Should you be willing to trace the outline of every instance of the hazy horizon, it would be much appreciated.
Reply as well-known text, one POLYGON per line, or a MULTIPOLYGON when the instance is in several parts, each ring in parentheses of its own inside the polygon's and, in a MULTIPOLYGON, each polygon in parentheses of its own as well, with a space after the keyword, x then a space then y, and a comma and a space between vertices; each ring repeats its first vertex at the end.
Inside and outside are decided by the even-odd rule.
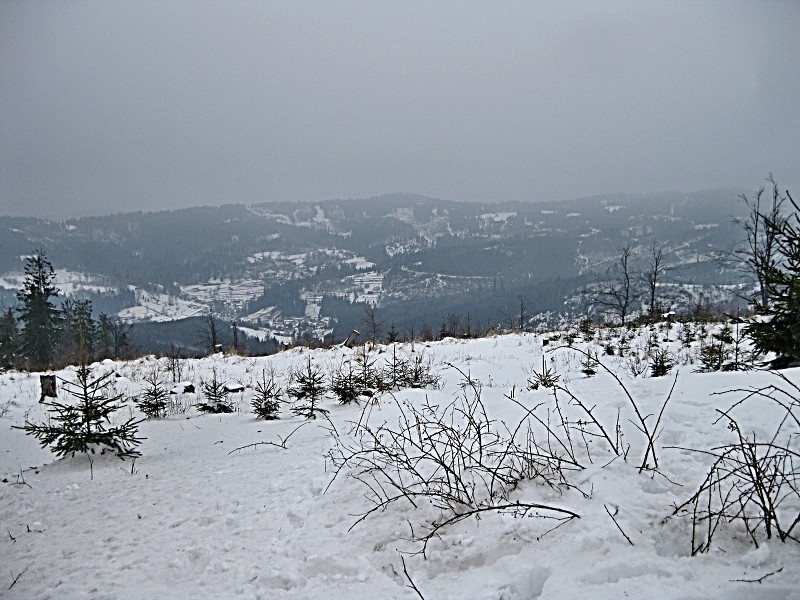
POLYGON ((752 193, 773 173, 782 190, 799 188, 796 160, 800 152, 800 3, 787 1, 627 2, 375 2, 341 1, 196 3, 182 0, 148 3, 127 1, 73 2, 33 1, 0 3, 0 214, 59 218, 225 204, 365 198, 394 193, 413 193, 444 200, 533 202, 608 195, 728 189, 752 193))
POLYGON ((120 214, 141 213, 155 213, 167 211, 176 211, 227 206, 242 206, 251 207, 258 204, 285 203, 309 204, 348 201, 365 201, 382 199, 391 196, 417 196, 435 201, 454 202, 469 204, 482 204, 523 203, 540 204, 552 202, 564 202, 603 199, 623 200, 627 197, 642 199, 654 198, 665 195, 674 195, 697 196, 705 194, 728 194, 732 202, 739 202, 741 193, 751 196, 751 190, 741 190, 719 188, 715 189, 687 191, 679 190, 664 190, 652 192, 627 192, 596 194, 571 198, 544 199, 537 201, 505 200, 463 200, 433 197, 413 192, 392 192, 367 197, 278 200, 267 200, 255 202, 226 202, 155 208, 105 209, 101 208, 95 210, 87 209, 81 212, 65 211, 57 206, 44 215, 0 213, 0 217, 45 219, 53 221, 64 221, 94 217, 105 217, 120 214))

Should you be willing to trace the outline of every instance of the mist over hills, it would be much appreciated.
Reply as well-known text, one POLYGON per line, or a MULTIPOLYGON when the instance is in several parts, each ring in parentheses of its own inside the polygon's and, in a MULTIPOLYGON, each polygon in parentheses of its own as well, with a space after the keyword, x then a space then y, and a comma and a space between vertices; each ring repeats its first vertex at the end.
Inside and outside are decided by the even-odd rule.
POLYGON ((747 213, 734 191, 617 195, 544 203, 479 203, 443 201, 412 194, 391 194, 368 199, 203 207, 157 212, 136 212, 58 221, 0 216, 0 292, 5 306, 11 305, 22 273, 23 258, 35 249, 43 249, 58 272, 58 285, 63 293, 90 298, 96 309, 138 324, 133 339, 144 348, 158 350, 168 342, 193 347, 191 333, 200 325, 187 319, 200 319, 210 313, 222 321, 235 322, 253 338, 278 340, 340 338, 361 325, 365 306, 375 306, 385 329, 405 334, 423 327, 439 330, 448 322, 482 329, 536 316, 585 313, 577 291, 613 268, 623 246, 631 246, 639 262, 654 243, 665 250, 674 303, 697 302, 698 294, 717 299, 720 287, 741 284, 743 274, 718 260, 742 239, 741 227, 734 222, 747 213))

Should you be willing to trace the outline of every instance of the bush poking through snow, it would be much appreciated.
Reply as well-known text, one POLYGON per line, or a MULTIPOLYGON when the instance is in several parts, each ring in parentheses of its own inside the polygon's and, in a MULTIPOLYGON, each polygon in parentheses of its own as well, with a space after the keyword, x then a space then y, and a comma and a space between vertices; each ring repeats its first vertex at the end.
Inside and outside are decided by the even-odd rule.
MULTIPOLYGON (((642 413, 636 400, 618 376, 611 370, 588 351, 580 349, 573 350, 586 357, 595 357, 597 368, 603 371, 613 378, 627 399, 628 403, 636 418, 630 420, 639 432, 645 436, 646 446, 642 461, 639 466, 639 471, 649 470, 658 471, 658 460, 656 450, 656 441, 659 435, 661 422, 667 404, 671 398, 677 382, 677 375, 672 386, 657 415, 647 414, 642 413)), ((565 384, 559 384, 557 378, 551 386, 556 404, 555 408, 563 423, 564 430, 569 434, 571 424, 564 420, 558 402, 559 391, 568 396, 572 404, 576 405, 588 417, 588 421, 580 420, 576 423, 578 432, 582 435, 605 439, 613 453, 618 456, 623 456, 626 460, 631 446, 623 447, 622 434, 618 415, 613 437, 594 412, 595 406, 590 406, 583 400, 571 392, 565 384)), ((529 389, 535 389, 532 385, 529 389)))
POLYGON ((595 375, 599 366, 599 361, 597 353, 593 353, 589 350, 586 355, 581 358, 581 372, 587 377, 591 377, 595 375))
POLYGON ((538 443, 533 433, 529 413, 513 429, 491 420, 482 401, 480 385, 463 373, 462 396, 445 406, 426 403, 419 408, 408 402, 395 401, 400 414, 396 425, 384 423, 373 429, 365 412, 348 438, 339 438, 331 456, 337 468, 334 479, 346 469, 350 476, 366 486, 374 507, 361 516, 355 524, 398 501, 406 500, 415 507, 431 503, 442 514, 419 527, 413 526, 414 540, 421 543, 423 555, 430 541, 443 529, 462 520, 488 512, 553 519, 562 522, 580 517, 577 513, 557 506, 513 498, 513 494, 523 480, 540 480, 554 488, 566 483, 564 471, 581 468, 571 458, 556 455, 548 442, 538 443))
POLYGON ((356 385, 367 395, 375 394, 373 392, 383 390, 383 383, 380 372, 375 365, 376 359, 370 357, 365 347, 359 351, 356 357, 356 385))
POLYGON ((697 370, 699 372, 711 372, 721 370, 723 366, 731 354, 722 340, 718 340, 703 344, 700 350, 698 358, 700 365, 697 370))
POLYGON ((789 539, 800 542, 796 530, 800 530, 800 388, 779 373, 780 378, 789 388, 772 385, 760 388, 733 390, 747 395, 726 411, 716 410, 721 414, 716 423, 725 422, 734 439, 731 443, 709 450, 688 450, 713 457, 713 461, 704 480, 693 495, 684 503, 675 509, 674 514, 687 516, 692 522, 691 555, 709 551, 718 529, 740 525, 754 545, 759 547, 759 540, 777 538, 784 542, 789 539), (761 437, 754 432, 747 433, 732 413, 739 407, 759 400, 777 404, 783 411, 782 417, 767 436, 761 437))
POLYGON ((394 391, 406 388, 422 389, 427 388, 436 388, 440 382, 440 378, 432 373, 432 367, 431 360, 422 353, 406 358, 397 355, 397 346, 393 346, 392 357, 387 359, 386 363, 380 375, 381 389, 394 391))
POLYGON ((51 451, 60 458, 77 453, 94 454, 97 449, 102 453, 109 450, 121 458, 141 456, 136 448, 144 438, 137 437, 139 421, 132 418, 117 426, 111 426, 110 417, 119 407, 119 401, 123 395, 109 395, 109 387, 113 382, 113 371, 96 378, 91 378, 91 370, 84 364, 77 369, 77 383, 62 380, 62 389, 78 400, 74 405, 55 401, 45 403, 50 413, 47 423, 34 424, 26 420, 24 426, 18 428, 38 439, 43 448, 50 446, 51 451))
POLYGON ((665 376, 670 372, 674 365, 674 360, 671 354, 668 350, 659 348, 654 350, 650 364, 650 375, 653 377, 660 377, 665 376))

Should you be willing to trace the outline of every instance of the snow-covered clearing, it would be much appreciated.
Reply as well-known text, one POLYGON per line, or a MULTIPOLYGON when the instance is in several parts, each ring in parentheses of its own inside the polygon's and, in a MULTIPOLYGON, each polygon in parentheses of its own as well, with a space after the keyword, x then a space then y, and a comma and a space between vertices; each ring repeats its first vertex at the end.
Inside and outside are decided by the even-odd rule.
MULTIPOLYGON (((237 413, 217 415, 200 414, 194 409, 140 425, 142 456, 134 462, 107 456, 78 456, 59 461, 13 425, 42 421, 46 414, 39 402, 38 374, 0 374, 0 509, 1 595, 10 598, 205 598, 414 599, 488 599, 637 598, 704 599, 800 598, 800 544, 760 539, 757 550, 739 524, 719 527, 709 552, 691 556, 691 520, 673 515, 674 507, 688 500, 706 476, 711 457, 669 446, 707 450, 734 440, 715 408, 726 409, 745 394, 713 395, 728 390, 782 383, 768 372, 695 373, 693 365, 679 364, 668 377, 632 377, 626 360, 603 354, 601 343, 575 341, 575 348, 597 350, 603 364, 620 378, 651 427, 679 372, 655 446, 660 472, 638 470, 647 448, 628 397, 608 371, 586 378, 577 349, 544 347, 542 335, 519 335, 396 346, 399 356, 424 355, 442 382, 438 389, 399 390, 343 407, 328 395, 323 402, 331 417, 307 421, 292 414, 286 405, 277 421, 258 421, 251 412, 252 386, 232 397, 237 413), (574 436, 574 450, 582 468, 568 471, 564 483, 525 478, 509 492, 509 499, 573 510, 580 518, 559 522, 536 515, 484 513, 443 528, 422 553, 418 538, 441 513, 423 498, 395 502, 352 525, 372 507, 367 488, 346 468, 335 478, 330 453, 339 437, 348 441, 355 422, 396 427, 401 408, 449 405, 465 395, 464 374, 474 380, 492 426, 515 425, 529 408, 556 429, 557 414, 551 389, 527 390, 533 369, 542 370, 542 356, 573 395, 582 400, 616 440, 617 414, 627 458, 615 458, 603 438, 574 436)), ((327 373, 358 351, 338 348, 331 350, 293 350, 260 359, 218 355, 181 363, 179 378, 199 384, 213 375, 249 386, 270 368, 281 381, 309 358, 327 373)), ((150 359, 95 365, 94 372, 116 371, 115 388, 132 398, 143 389, 143 377, 158 366, 165 381, 172 382, 165 360, 150 359)), ((743 432, 769 433, 782 413, 776 403, 754 400, 736 408, 743 432)), ((690 360, 692 348, 682 349, 674 329, 661 333, 681 363, 690 360)), ((574 423, 587 417, 562 394, 560 407, 574 423)), ((118 413, 122 419, 139 412, 129 400, 118 413)), ((203 401, 199 392, 178 399, 187 406, 203 401)), ((784 371, 790 381, 800 385, 800 370, 784 371)), ((797 498, 788 498, 784 509, 798 513, 797 498)), ((381 362, 393 354, 386 348, 372 357, 381 362)), ((57 373, 61 377, 74 379, 74 369, 57 373)), ((644 334, 630 345, 644 343, 644 334)))

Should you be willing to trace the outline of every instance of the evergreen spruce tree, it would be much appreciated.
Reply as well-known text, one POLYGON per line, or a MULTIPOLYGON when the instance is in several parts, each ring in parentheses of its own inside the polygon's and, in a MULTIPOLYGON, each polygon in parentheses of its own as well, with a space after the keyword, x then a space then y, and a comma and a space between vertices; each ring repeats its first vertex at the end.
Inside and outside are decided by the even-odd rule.
POLYGON ((229 392, 224 383, 218 376, 216 369, 213 369, 211 379, 203 384, 202 389, 207 402, 196 406, 201 412, 216 413, 233 413, 233 408, 228 401, 229 392))
POLYGON ((404 387, 408 387, 409 374, 410 368, 409 362, 397 354, 397 345, 392 346, 392 355, 387 360, 381 375, 381 387, 388 390, 398 390, 404 387))
POLYGON ((154 369, 151 373, 144 378, 146 385, 145 389, 135 401, 135 403, 140 410, 150 418, 160 418, 166 416, 169 405, 169 394, 163 383, 159 380, 157 369, 154 369))
POLYGON ((369 391, 364 389, 360 384, 358 374, 354 371, 352 362, 348 361, 339 365, 337 369, 331 373, 330 391, 336 396, 340 404, 349 404, 353 402, 358 403, 359 396, 365 393, 372 394, 369 391))
POLYGON ((88 363, 94 359, 97 347, 98 327, 92 317, 92 300, 67 298, 62 304, 61 315, 61 330, 59 352, 62 359, 69 362, 77 362, 80 358, 81 351, 88 363))
POLYGON ((19 347, 19 333, 16 318, 12 308, 8 308, 0 317, 0 369, 16 367, 18 361, 19 347))
POLYGON ((356 383, 359 387, 362 394, 368 395, 372 395, 375 391, 383 388, 383 383, 380 371, 376 368, 376 359, 371 359, 365 346, 357 353, 356 360, 356 383))
POLYGON ((143 421, 130 418, 120 425, 112 426, 111 415, 120 408, 118 402, 124 395, 110 393, 113 371, 93 379, 88 365, 83 364, 77 369, 77 383, 62 380, 62 389, 77 400, 72 404, 55 401, 45 403, 50 413, 47 422, 35 424, 26 420, 25 425, 19 428, 38 439, 43 448, 50 446, 51 451, 60 458, 77 453, 92 454, 99 450, 101 454, 109 450, 121 458, 141 456, 136 448, 144 438, 137 437, 138 425, 143 421))
POLYGON ((25 272, 26 276, 23 286, 17 296, 22 305, 19 318, 23 325, 21 340, 22 351, 33 369, 45 369, 51 366, 55 346, 58 340, 60 315, 50 298, 58 295, 58 290, 54 285, 55 273, 43 250, 38 250, 26 260, 25 272))
POLYGON ((319 367, 313 364, 308 357, 306 365, 303 369, 297 371, 292 374, 293 383, 286 392, 298 401, 305 401, 293 407, 292 412, 297 415, 305 417, 309 419, 314 418, 319 414, 327 415, 328 411, 318 406, 318 402, 325 392, 326 388, 324 375, 319 367))
POLYGON ((262 419, 269 420, 279 419, 279 405, 281 397, 281 390, 275 381, 272 372, 268 377, 266 371, 262 371, 262 379, 256 382, 255 389, 255 393, 251 404, 254 414, 262 419))
POLYGON ((783 362, 794 363, 800 361, 800 216, 800 208, 787 192, 787 197, 794 208, 791 215, 776 220, 768 215, 762 215, 765 225, 774 239, 778 249, 777 257, 773 260, 765 261, 760 265, 762 282, 766 293, 756 301, 756 320, 748 326, 747 332, 752 338, 758 352, 774 352, 783 357, 783 362))

